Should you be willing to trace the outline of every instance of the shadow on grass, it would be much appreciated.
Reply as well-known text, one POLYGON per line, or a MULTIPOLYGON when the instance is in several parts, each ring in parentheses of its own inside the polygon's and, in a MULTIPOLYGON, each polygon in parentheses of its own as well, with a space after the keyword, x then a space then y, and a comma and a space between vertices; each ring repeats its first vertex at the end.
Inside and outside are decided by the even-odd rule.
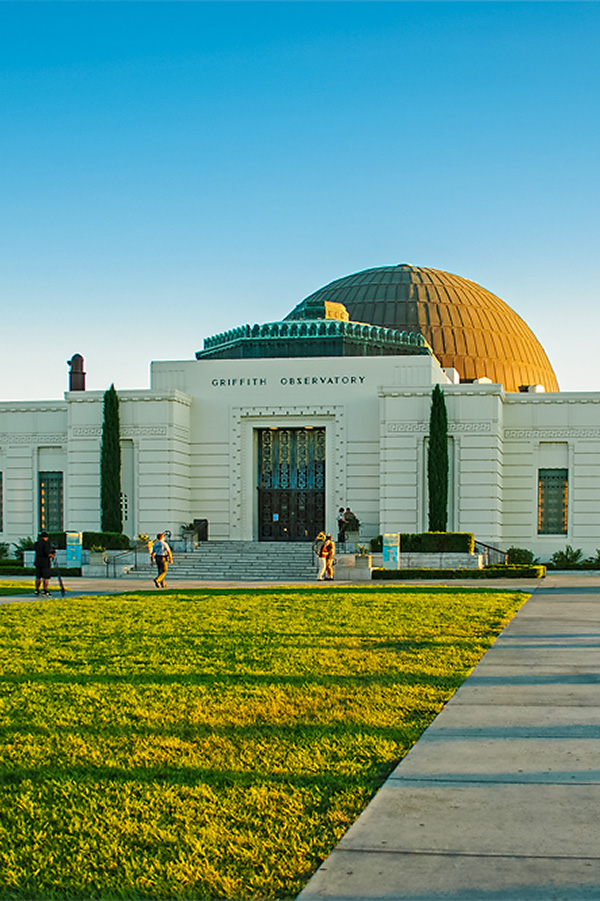
POLYGON ((247 788, 268 784, 298 788, 317 788, 330 794, 364 787, 366 781, 370 792, 376 790, 398 763, 397 758, 392 764, 387 761, 374 761, 367 771, 361 770, 354 773, 336 771, 332 768, 322 772, 291 773, 270 771, 266 769, 218 769, 209 767, 171 766, 131 767, 105 766, 25 767, 18 767, 0 772, 0 786, 18 786, 24 783, 45 784, 76 783, 80 785, 104 783, 131 783, 150 784, 157 783, 186 786, 208 786, 218 789, 235 788, 247 788))
MULTIPOLYGON (((118 674, 48 673, 4 674, 0 679, 0 684, 26 684, 119 685, 170 685, 203 686, 223 688, 228 682, 234 685, 289 687, 336 687, 387 686, 425 686, 439 688, 452 688, 462 684, 471 667, 445 675, 437 675, 413 670, 404 672, 382 673, 321 675, 310 673, 293 675, 233 673, 229 672, 212 674, 147 672, 118 674)), ((87 666, 90 662, 84 662, 81 666, 87 666)))

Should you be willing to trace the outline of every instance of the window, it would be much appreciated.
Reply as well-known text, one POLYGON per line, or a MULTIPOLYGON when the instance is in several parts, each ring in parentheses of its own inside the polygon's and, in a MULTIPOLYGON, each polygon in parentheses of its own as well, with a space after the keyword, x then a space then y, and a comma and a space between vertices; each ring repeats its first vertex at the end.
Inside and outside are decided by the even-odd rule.
POLYGON ((554 468, 552 469, 540 469, 538 480, 538 534, 567 534, 568 470, 564 468, 554 468))
POLYGON ((0 471, 0 532, 3 532, 3 475, 0 471))
POLYGON ((121 508, 122 520, 124 523, 128 521, 128 497, 126 493, 121 492, 120 497, 120 504, 121 508))
POLYGON ((40 529, 54 532, 63 530, 63 472, 39 472, 39 511, 40 529))

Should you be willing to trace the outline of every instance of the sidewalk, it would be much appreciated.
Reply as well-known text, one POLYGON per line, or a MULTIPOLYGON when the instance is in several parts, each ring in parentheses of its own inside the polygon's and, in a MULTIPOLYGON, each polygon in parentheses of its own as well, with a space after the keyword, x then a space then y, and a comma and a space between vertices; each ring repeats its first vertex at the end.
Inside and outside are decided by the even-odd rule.
MULTIPOLYGON (((311 575, 307 580, 273 581, 234 581, 214 580, 208 581, 167 579, 167 589, 172 591, 193 589, 200 590, 215 588, 237 588, 314 587, 324 591, 350 588, 354 585, 361 588, 372 588, 376 590, 385 588, 439 586, 497 589, 531 592, 539 588, 539 581, 530 579, 458 580, 438 580, 395 582, 336 581, 330 582, 317 581, 315 576, 311 575)), ((126 578, 64 577, 67 598, 75 598, 80 596, 101 595, 142 591, 159 592, 153 584, 153 572, 152 577, 141 579, 126 578)), ((0 597, 0 604, 13 602, 39 600, 33 593, 34 576, 1 576, 1 582, 31 582, 32 589, 31 594, 0 597)), ((60 598, 61 594, 56 577, 52 577, 50 585, 52 596, 60 598)))
POLYGON ((298 901, 384 899, 410 901, 600 901, 600 575, 560 574, 548 575, 438 717, 418 741, 298 897, 298 901))

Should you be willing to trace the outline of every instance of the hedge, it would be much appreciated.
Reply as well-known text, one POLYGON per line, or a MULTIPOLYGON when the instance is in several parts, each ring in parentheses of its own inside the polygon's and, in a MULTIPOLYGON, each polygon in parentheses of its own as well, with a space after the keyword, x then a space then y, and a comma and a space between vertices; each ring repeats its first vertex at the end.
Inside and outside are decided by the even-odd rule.
MULTIPOLYGON (((0 578, 5 575, 35 575, 35 567, 23 567, 16 564, 6 565, 0 564, 0 578)), ((80 567, 72 567, 68 568, 64 567, 60 567, 59 570, 61 576, 81 576, 82 572, 80 567)), ((52 569, 51 572, 52 576, 57 575, 56 569, 52 569)))
POLYGON ((501 565, 486 567, 482 569, 427 569, 423 568, 405 569, 395 569, 373 568, 372 573, 372 580, 411 579, 470 579, 525 578, 540 579, 546 576, 546 567, 542 565, 528 566, 522 565, 501 565))
MULTIPOLYGON (((406 553, 474 553, 475 542, 473 533, 455 532, 425 532, 421 533, 400 533, 400 551, 406 553)), ((381 552, 383 538, 381 534, 370 541, 371 552, 381 552)))
MULTIPOLYGON (((82 536, 84 549, 89 549, 100 546, 105 549, 116 550, 126 550, 130 548, 131 544, 129 537, 121 533, 109 532, 93 532, 83 531, 82 536)), ((48 533, 50 543, 54 545, 57 549, 66 549, 66 532, 61 532, 52 532, 48 533)))

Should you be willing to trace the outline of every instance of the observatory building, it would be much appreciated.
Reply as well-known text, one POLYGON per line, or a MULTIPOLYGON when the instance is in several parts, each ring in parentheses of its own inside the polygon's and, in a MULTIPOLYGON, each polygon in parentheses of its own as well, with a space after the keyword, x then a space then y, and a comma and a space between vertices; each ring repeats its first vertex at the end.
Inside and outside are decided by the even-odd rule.
MULTIPOLYGON (((568 543, 592 555, 600 542, 600 393, 561 393, 549 359, 528 325, 502 300, 468 279, 438 270, 405 264, 368 269, 336 280, 307 297, 276 322, 241 325, 207 339, 191 360, 152 362, 149 390, 118 390, 120 401, 124 530, 131 536, 168 529, 177 536, 182 525, 196 519, 208 519, 210 540, 278 541, 311 540, 322 527, 334 533, 338 507, 350 506, 361 521, 361 537, 366 539, 384 532, 416 532, 428 529, 426 464, 431 396, 434 385, 441 385, 447 406, 450 462, 448 530, 475 532, 476 539, 497 548, 525 547, 544 560, 568 543)), ((98 530, 100 521, 100 448, 104 392, 86 391, 82 357, 71 359, 71 385, 60 402, 0 402, 0 540, 9 541, 47 529, 98 530)))

